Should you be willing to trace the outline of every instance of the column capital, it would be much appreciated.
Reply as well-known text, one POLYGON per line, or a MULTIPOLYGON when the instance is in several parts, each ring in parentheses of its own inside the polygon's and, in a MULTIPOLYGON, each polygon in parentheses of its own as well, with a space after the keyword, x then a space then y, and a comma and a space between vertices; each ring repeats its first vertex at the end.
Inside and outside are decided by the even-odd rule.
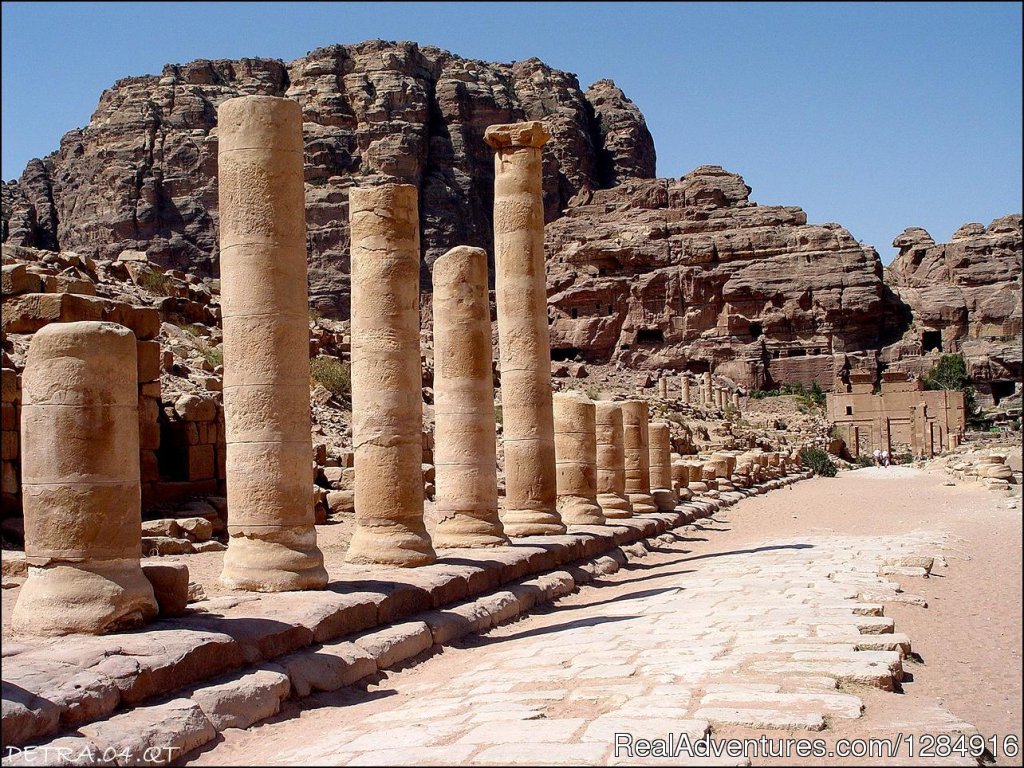
POLYGON ((522 148, 541 148, 552 136, 542 121, 530 121, 520 123, 491 125, 485 130, 484 141, 495 150, 522 148))

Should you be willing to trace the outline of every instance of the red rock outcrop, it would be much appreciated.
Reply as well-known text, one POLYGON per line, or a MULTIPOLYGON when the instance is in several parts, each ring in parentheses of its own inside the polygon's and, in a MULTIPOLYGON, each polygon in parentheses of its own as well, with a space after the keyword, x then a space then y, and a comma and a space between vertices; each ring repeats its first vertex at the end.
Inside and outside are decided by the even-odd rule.
POLYGON ((892 242, 900 253, 886 270, 886 281, 913 312, 913 322, 900 342, 883 350, 882 359, 895 369, 925 374, 943 353, 963 353, 983 404, 996 403, 1019 392, 1022 375, 1022 310, 1021 301, 1022 239, 1022 215, 1014 214, 995 219, 987 228, 980 223, 968 223, 959 228, 948 243, 936 243, 924 229, 908 228, 892 242))
POLYGON ((892 299, 881 280, 882 268, 876 251, 859 243, 839 224, 809 225, 800 208, 756 205, 743 179, 716 166, 702 166, 680 179, 628 180, 613 189, 596 191, 546 227, 553 357, 638 367, 699 371, 711 369, 745 386, 759 387, 782 381, 817 381, 827 388, 852 352, 871 356, 895 332, 878 319, 889 316, 892 299))
POLYGON ((654 145, 640 112, 610 81, 600 81, 585 95, 574 75, 550 68, 535 58, 503 65, 468 60, 439 49, 403 42, 368 41, 362 44, 322 48, 290 63, 266 59, 202 61, 164 67, 163 75, 125 78, 104 92, 88 126, 66 134, 57 153, 31 162, 19 180, 4 185, 3 238, 11 244, 74 251, 97 258, 115 258, 122 250, 144 250, 152 263, 208 276, 217 274, 216 106, 229 97, 256 93, 291 97, 303 104, 311 302, 322 314, 348 317, 348 188, 368 176, 386 176, 420 187, 424 286, 429 285, 429 264, 455 243, 490 247, 494 157, 482 138, 487 125, 543 118, 554 135, 544 152, 545 216, 553 220, 576 194, 622 179, 654 175, 654 145))

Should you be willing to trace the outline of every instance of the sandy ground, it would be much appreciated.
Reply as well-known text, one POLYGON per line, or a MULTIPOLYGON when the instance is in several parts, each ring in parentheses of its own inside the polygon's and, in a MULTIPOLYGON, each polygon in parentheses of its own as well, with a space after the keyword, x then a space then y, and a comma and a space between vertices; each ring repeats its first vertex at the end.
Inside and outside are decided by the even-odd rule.
MULTIPOLYGON (((708 681, 686 690, 687 664, 700 665, 702 644, 714 642, 701 626, 695 641, 683 637, 688 627, 665 604, 685 606, 679 597, 700 592, 686 585, 710 580, 722 613, 748 612, 747 629, 758 627, 758 584, 769 584, 775 572, 793 578, 785 563, 815 562, 799 550, 787 555, 780 539, 841 557, 846 553, 908 553, 923 542, 941 541, 949 567, 937 567, 931 579, 896 577, 908 592, 925 597, 929 608, 887 602, 885 612, 912 640, 918 659, 904 662, 908 676, 899 694, 857 686, 852 690, 866 705, 860 719, 830 719, 828 730, 818 734, 797 730, 788 735, 821 735, 828 739, 891 735, 896 729, 926 733, 948 722, 967 721, 983 736, 1021 735, 1021 516, 1019 495, 1014 499, 971 486, 946 486, 944 476, 901 467, 844 473, 833 479, 819 478, 738 504, 686 534, 685 549, 656 554, 560 601, 556 606, 457 645, 370 685, 288 703, 280 716, 248 731, 229 731, 189 761, 199 764, 356 764, 528 762, 541 764, 606 762, 609 756, 580 733, 606 712, 579 694, 599 683, 599 696, 616 696, 651 723, 652 713, 674 711, 692 719, 708 681), (677 662, 681 681, 673 688, 647 666, 620 662, 636 657, 677 662), (637 633, 618 624, 624 610, 632 620, 659 619, 637 633), (468 734, 459 728, 483 722, 468 734), (756 571, 744 579, 744 563, 756 571), (604 664, 597 675, 587 665, 604 664), (470 719, 460 727, 454 714, 470 719), (554 743, 531 745, 531 738, 554 743)), ((715 727, 715 738, 765 733, 737 727, 715 727)), ((1022 759, 996 755, 998 765, 1020 764, 1022 759)), ((715 621, 715 597, 705 615, 706 624, 715 621)), ((879 761, 851 760, 844 764, 875 764, 879 761)), ((907 759, 886 764, 919 764, 907 759)))

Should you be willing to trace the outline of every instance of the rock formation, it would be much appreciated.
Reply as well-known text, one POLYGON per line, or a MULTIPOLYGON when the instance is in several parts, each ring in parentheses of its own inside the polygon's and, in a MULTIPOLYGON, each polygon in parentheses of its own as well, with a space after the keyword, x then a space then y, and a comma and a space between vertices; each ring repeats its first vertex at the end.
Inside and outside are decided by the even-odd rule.
POLYGON ((22 431, 25 552, 30 571, 13 612, 12 625, 17 632, 40 635, 93 634, 132 628, 157 615, 157 602, 140 565, 141 533, 136 360, 136 340, 129 329, 109 322, 79 322, 50 324, 33 337, 23 378, 22 431))
POLYGON ((328 582, 322 554, 316 544, 310 463, 308 319, 306 297, 305 223, 302 214, 302 129, 300 107, 292 100, 263 96, 249 96, 225 101, 219 108, 219 178, 224 350, 224 393, 230 542, 221 579, 228 587, 257 591, 282 591, 323 587, 328 582))
POLYGON ((892 242, 900 253, 886 270, 886 281, 913 312, 913 322, 901 341, 884 351, 882 357, 893 369, 925 374, 943 353, 962 352, 968 365, 968 371, 983 402, 996 405, 1001 399, 1020 394, 1022 316, 1021 293, 1022 248, 1021 215, 1010 215, 994 220, 987 228, 977 222, 960 226, 949 243, 936 243, 924 229, 908 228, 892 242))
POLYGON ((250 94, 286 96, 302 104, 305 139, 305 173, 311 304, 325 316, 349 316, 349 267, 348 188, 373 174, 418 187, 421 201, 422 280, 429 285, 429 264, 456 243, 491 248, 493 161, 481 138, 487 125, 543 119, 554 137, 544 151, 544 209, 547 220, 555 218, 574 196, 629 178, 654 176, 654 144, 639 110, 609 81, 599 81, 584 95, 575 76, 551 68, 534 58, 503 65, 468 60, 439 49, 411 43, 374 40, 358 44, 326 46, 290 63, 272 59, 208 60, 165 66, 160 76, 125 77, 104 92, 89 125, 65 135, 58 150, 42 160, 32 160, 19 180, 4 186, 3 239, 7 242, 111 258, 128 249, 141 250, 159 265, 204 274, 217 273, 216 107, 227 98, 250 94))

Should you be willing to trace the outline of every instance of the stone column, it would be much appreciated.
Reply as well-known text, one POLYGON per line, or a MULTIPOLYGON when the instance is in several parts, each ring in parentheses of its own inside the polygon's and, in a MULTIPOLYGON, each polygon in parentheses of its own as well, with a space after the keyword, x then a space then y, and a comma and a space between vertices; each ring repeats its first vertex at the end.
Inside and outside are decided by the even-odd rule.
POLYGON ((506 125, 492 125, 485 131, 485 140, 495 151, 494 239, 496 280, 495 285, 500 358, 506 485, 505 510, 502 518, 506 534, 515 537, 561 533, 566 530, 556 510, 557 493, 544 252, 544 215, 542 181, 542 147, 551 136, 540 121, 506 125))
POLYGON ((624 446, 624 435, 622 411, 620 404, 610 401, 597 401, 595 405, 596 415, 597 499, 606 518, 626 518, 632 516, 632 508, 625 491, 624 446))
POLYGON ((671 457, 670 428, 668 422, 656 421, 650 423, 648 427, 649 443, 649 458, 650 464, 649 471, 651 492, 659 511, 672 511, 678 503, 673 489, 671 457))
POLYGON ((483 249, 459 245, 438 258, 433 265, 433 300, 435 445, 434 452, 436 497, 435 506, 439 519, 433 533, 433 544, 438 547, 487 547, 508 543, 498 513, 496 438, 487 255, 483 249))
POLYGON ((422 470, 422 380, 420 356, 419 287, 420 259, 417 187, 411 185, 390 184, 350 190, 351 270, 352 421, 355 475, 355 527, 346 558, 350 562, 413 567, 434 562, 435 556, 424 522, 422 470))
POLYGON ((689 403, 690 399, 690 380, 688 376, 685 375, 681 377, 681 392, 682 390, 681 398, 684 403, 689 403))
POLYGON ((220 581, 230 588, 270 592, 324 587, 328 579, 317 544, 313 508, 309 392, 309 345, 301 108, 294 100, 264 96, 249 96, 225 100, 218 109, 218 166, 224 372, 223 388, 226 438, 226 477, 230 540, 220 581))
POLYGON ((141 539, 139 440, 136 339, 130 330, 114 323, 77 322, 48 324, 31 339, 23 375, 21 432, 23 505, 28 576, 11 615, 14 632, 39 635, 96 634, 136 627, 157 614, 157 601, 140 565, 141 539))
POLYGON ((624 446, 625 488, 634 513, 641 514, 657 512, 657 508, 650 492, 650 468, 648 422, 648 406, 645 400, 628 400, 621 403, 624 428, 624 446))
POLYGON ((740 411, 740 404, 741 402, 740 393, 737 391, 732 393, 732 404, 738 414, 740 411))
POLYGON ((712 374, 709 372, 704 372, 702 375, 702 379, 704 398, 704 402, 707 404, 713 404, 714 398, 712 374))
POLYGON ((663 399, 667 399, 668 395, 668 382, 667 378, 663 377, 658 380, 658 390, 659 396, 663 399))
POLYGON ((594 403, 583 394, 571 391, 553 394, 557 490, 557 508, 563 523, 567 525, 603 525, 606 520, 596 497, 596 411, 594 403))

